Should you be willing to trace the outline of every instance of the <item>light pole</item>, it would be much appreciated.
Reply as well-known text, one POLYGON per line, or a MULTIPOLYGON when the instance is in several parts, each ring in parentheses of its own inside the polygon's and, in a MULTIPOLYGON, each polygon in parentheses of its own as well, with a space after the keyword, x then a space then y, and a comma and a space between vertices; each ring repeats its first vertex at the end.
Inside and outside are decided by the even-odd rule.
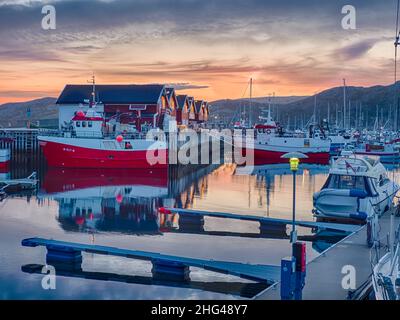
POLYGON ((292 171, 293 175, 293 194, 292 215, 292 230, 290 236, 290 242, 293 244, 297 241, 296 224, 295 214, 296 210, 296 172, 297 172, 300 161, 300 159, 304 159, 309 157, 308 156, 302 153, 298 152, 292 152, 284 154, 280 157, 284 159, 289 159, 290 169, 292 171))
POLYGON ((307 155, 297 152, 289 152, 280 157, 284 159, 289 159, 290 169, 293 174, 293 191, 292 224, 292 230, 290 236, 290 241, 292 245, 292 257, 282 259, 281 264, 281 299, 289 299, 302 300, 302 291, 305 285, 306 267, 306 247, 305 243, 297 242, 296 223, 296 219, 295 215, 296 209, 296 173, 301 159, 308 158, 307 155))

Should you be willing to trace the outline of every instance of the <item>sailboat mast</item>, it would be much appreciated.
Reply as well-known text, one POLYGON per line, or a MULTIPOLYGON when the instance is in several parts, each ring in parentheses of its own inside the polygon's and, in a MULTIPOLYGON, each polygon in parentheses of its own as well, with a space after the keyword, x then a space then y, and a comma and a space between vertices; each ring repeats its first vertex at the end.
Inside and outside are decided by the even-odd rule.
POLYGON ((252 124, 252 90, 253 80, 254 79, 250 78, 250 92, 249 109, 249 128, 251 128, 252 124))
POLYGON ((330 102, 328 102, 328 110, 327 121, 329 125, 330 122, 330 102))
POLYGON ((397 95, 397 65, 398 47, 400 38, 399 21, 400 1, 400 0, 398 0, 397 3, 397 12, 396 23, 396 27, 395 44, 394 42, 395 47, 395 51, 394 80, 394 98, 395 118, 395 130, 397 131, 398 127, 399 107, 399 103, 397 95))
POLYGON ((316 115, 317 99, 317 94, 315 94, 314 97, 314 106, 313 117, 313 121, 315 125, 317 122, 316 115))
POLYGON ((344 98, 343 105, 343 123, 344 129, 347 129, 346 118, 346 79, 343 79, 343 100, 344 98))

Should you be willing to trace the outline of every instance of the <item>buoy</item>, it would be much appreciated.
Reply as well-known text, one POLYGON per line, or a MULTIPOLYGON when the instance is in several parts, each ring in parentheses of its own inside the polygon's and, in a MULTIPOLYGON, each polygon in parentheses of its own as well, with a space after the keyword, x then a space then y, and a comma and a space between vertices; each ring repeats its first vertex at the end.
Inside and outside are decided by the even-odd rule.
POLYGON ((76 115, 80 117, 84 117, 85 115, 83 111, 81 110, 79 111, 77 111, 76 115))
POLYGON ((116 138, 116 141, 120 143, 123 141, 123 136, 122 135, 118 135, 116 138))
POLYGON ((75 217, 75 223, 78 225, 83 225, 85 221, 86 220, 82 217, 75 217))
POLYGON ((122 203, 123 199, 123 196, 120 194, 119 193, 116 197, 117 204, 118 202, 119 204, 122 203))
POLYGON ((164 207, 160 207, 158 210, 159 213, 162 214, 170 214, 172 213, 171 210, 169 210, 164 207))

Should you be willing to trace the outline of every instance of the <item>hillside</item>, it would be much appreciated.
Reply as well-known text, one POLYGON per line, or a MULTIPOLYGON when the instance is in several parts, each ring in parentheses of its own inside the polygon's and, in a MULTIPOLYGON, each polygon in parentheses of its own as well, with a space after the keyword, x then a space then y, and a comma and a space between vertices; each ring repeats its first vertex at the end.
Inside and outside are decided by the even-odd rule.
POLYGON ((58 111, 55 105, 56 98, 48 97, 43 98, 25 102, 12 103, 8 103, 0 105, 0 127, 25 127, 28 119, 27 114, 27 109, 30 108, 30 120, 33 124, 37 121, 42 120, 42 123, 54 123, 58 118, 58 111))
MULTIPOLYGON (((337 113, 339 125, 342 119, 343 99, 343 87, 336 87, 321 92, 315 96, 304 97, 300 96, 278 97, 273 98, 273 117, 284 125, 293 124, 296 119, 298 125, 306 123, 313 115, 315 99, 316 97, 316 113, 317 119, 327 118, 328 104, 330 108, 330 119, 334 124, 337 113)), ((371 87, 347 87, 347 104, 350 108, 350 117, 354 123, 356 116, 356 108, 363 126, 372 126, 378 112, 380 125, 384 125, 388 119, 393 123, 395 111, 394 85, 384 86, 379 85, 371 87)), ((0 104, 0 127, 17 127, 26 126, 27 118, 27 109, 30 108, 31 112, 30 122, 34 123, 41 120, 40 126, 56 123, 58 117, 55 98, 48 97, 25 102, 0 104)), ((240 119, 240 109, 245 117, 249 117, 250 104, 248 99, 240 99, 234 100, 227 99, 210 102, 210 110, 212 118, 217 117, 217 121, 231 123, 240 119)), ((269 97, 259 97, 253 99, 251 104, 252 118, 255 122, 261 114, 261 110, 268 106, 269 97)), ((400 88, 400 82, 396 85, 400 88)))
MULTIPOLYGON (((315 96, 305 97, 299 97, 287 103, 281 103, 277 102, 273 103, 274 118, 284 124, 290 122, 292 125, 295 119, 298 124, 305 123, 312 117, 316 98, 316 113, 317 119, 328 118, 328 104, 330 107, 330 118, 331 122, 335 122, 337 113, 339 125, 342 118, 343 102, 343 87, 335 87, 319 93, 315 96)), ((364 125, 372 126, 378 112, 380 125, 384 125, 389 118, 393 123, 394 117, 394 105, 396 105, 394 95, 394 85, 385 86, 379 85, 371 87, 347 87, 346 92, 347 114, 350 108, 350 117, 353 124, 355 122, 356 114, 356 108, 359 115, 360 122, 364 125)), ((240 107, 247 119, 250 108, 249 101, 240 100, 219 100, 211 103, 211 113, 215 116, 224 121, 236 121, 240 114, 240 107)), ((252 101, 252 119, 256 121, 262 110, 268 106, 268 101, 264 98, 252 101)), ((400 81, 396 86, 400 87, 400 81)))

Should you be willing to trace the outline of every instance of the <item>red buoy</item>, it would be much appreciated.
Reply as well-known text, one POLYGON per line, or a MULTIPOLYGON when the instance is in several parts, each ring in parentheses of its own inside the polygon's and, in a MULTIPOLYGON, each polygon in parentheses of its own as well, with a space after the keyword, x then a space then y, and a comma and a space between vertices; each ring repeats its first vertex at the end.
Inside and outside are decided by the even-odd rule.
POLYGON ((123 136, 122 135, 118 135, 116 138, 116 141, 120 143, 123 141, 123 136))
POLYGON ((120 194, 119 193, 116 197, 116 199, 117 203, 121 204, 123 200, 123 196, 120 194))
POLYGON ((164 207, 160 207, 158 210, 159 213, 162 214, 170 214, 172 213, 171 210, 169 210, 164 207))

